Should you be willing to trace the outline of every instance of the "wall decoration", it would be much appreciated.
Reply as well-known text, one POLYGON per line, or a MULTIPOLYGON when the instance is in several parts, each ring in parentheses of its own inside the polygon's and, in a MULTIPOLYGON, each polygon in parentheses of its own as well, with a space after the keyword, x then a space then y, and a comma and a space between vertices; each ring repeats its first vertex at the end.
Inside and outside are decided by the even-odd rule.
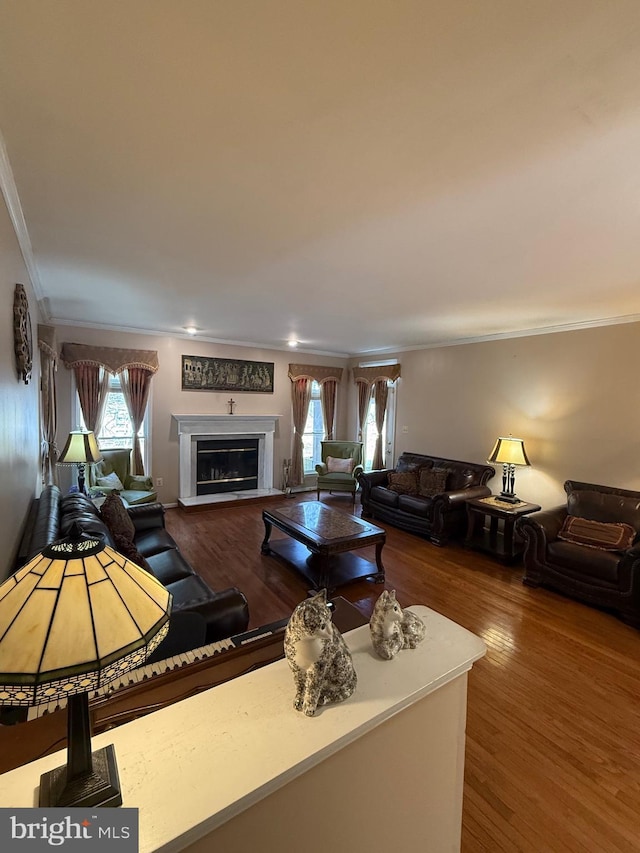
POLYGON ((14 347, 16 366, 19 378, 27 385, 31 379, 32 365, 32 332, 28 301, 24 286, 16 283, 14 295, 14 347))
POLYGON ((195 390, 274 393, 274 363, 182 355, 182 390, 195 390))

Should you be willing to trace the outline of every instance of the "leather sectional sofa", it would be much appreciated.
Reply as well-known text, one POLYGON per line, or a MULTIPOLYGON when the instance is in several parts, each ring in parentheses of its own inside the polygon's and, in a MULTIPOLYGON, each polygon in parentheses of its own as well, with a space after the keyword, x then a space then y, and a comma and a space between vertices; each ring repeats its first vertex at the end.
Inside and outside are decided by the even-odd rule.
POLYGON ((378 470, 359 474, 358 479, 361 489, 362 516, 387 522, 405 530, 426 536, 436 545, 445 545, 450 538, 463 536, 467 525, 465 500, 472 498, 488 496, 492 493, 486 483, 495 473, 494 468, 488 465, 453 460, 415 453, 405 452, 399 458, 395 469, 378 470), (395 474, 415 475, 416 487, 403 492, 398 484, 393 483, 395 474), (420 482, 428 479, 443 484, 436 494, 427 494, 425 489, 420 490, 420 482))
MULTIPOLYGON (((126 508, 126 512, 135 530, 132 541, 133 550, 143 557, 147 568, 173 595, 173 603, 169 634, 150 659, 163 659, 245 631, 249 621, 249 611, 246 597, 236 587, 214 592, 186 561, 164 524, 164 510, 160 502, 126 508)), ((57 486, 49 485, 43 490, 40 498, 34 501, 21 544, 17 568, 25 563, 52 542, 69 534, 72 526, 75 522, 83 533, 100 536, 107 544, 124 554, 123 542, 107 525, 93 502, 84 494, 63 495, 57 486)))

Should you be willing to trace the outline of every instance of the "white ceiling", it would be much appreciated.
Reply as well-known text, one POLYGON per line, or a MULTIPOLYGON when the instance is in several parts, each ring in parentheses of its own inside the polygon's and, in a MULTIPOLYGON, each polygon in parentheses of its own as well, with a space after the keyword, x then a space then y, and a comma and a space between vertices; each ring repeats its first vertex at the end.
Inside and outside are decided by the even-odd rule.
POLYGON ((27 229, 18 230, 26 257, 31 243, 37 295, 51 321, 181 334, 192 323, 206 339, 281 348, 293 336, 304 349, 337 354, 359 354, 640 318, 640 2, 636 0, 137 0, 3 0, 0 9, 0 126, 7 152, 1 177, 15 220, 19 218, 11 171, 27 229))

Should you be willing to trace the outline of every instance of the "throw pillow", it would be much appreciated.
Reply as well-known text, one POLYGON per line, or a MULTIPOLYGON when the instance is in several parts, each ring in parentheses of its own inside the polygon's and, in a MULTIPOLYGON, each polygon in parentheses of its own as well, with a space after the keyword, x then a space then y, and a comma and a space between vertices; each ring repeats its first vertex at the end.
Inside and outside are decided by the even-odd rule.
POLYGON ((114 536, 115 550, 120 554, 124 556, 129 560, 145 570, 150 574, 153 574, 151 568, 142 554, 138 550, 134 542, 121 535, 118 534, 114 536))
POLYGON ((614 551, 624 551, 632 546, 636 533, 633 527, 624 523, 614 523, 600 522, 574 516, 567 516, 557 537, 562 540, 601 550, 614 551))
POLYGON ((414 495, 418 495, 418 479, 415 472, 390 472, 388 476, 388 488, 393 491, 399 494, 414 495))
POLYGON ((326 462, 328 473, 345 473, 349 474, 353 471, 354 460, 351 458, 339 458, 327 456, 326 462))
POLYGON ((112 492, 105 499, 100 510, 101 517, 114 537, 121 536, 132 542, 135 534, 135 527, 120 497, 112 492))
POLYGON ((420 469, 419 476, 418 494, 425 497, 432 497, 443 493, 446 489, 446 484, 449 471, 442 469, 427 469, 420 469))
POLYGON ((114 471, 108 475, 103 477, 98 477, 96 480, 97 485, 99 486, 108 487, 120 491, 124 489, 124 485, 123 484, 116 473, 114 471))

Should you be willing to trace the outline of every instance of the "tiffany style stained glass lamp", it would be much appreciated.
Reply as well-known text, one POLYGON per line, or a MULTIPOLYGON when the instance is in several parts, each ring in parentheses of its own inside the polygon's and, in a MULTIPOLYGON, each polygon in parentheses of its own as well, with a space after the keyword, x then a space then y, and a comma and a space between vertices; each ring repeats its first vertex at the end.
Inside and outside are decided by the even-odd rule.
POLYGON ((172 596, 155 578, 98 539, 82 534, 75 525, 68 538, 52 543, 0 586, 0 705, 30 706, 61 699, 67 699, 67 764, 41 776, 39 803, 40 807, 120 806, 122 802, 113 744, 92 753, 88 694, 143 663, 168 632, 172 596))

